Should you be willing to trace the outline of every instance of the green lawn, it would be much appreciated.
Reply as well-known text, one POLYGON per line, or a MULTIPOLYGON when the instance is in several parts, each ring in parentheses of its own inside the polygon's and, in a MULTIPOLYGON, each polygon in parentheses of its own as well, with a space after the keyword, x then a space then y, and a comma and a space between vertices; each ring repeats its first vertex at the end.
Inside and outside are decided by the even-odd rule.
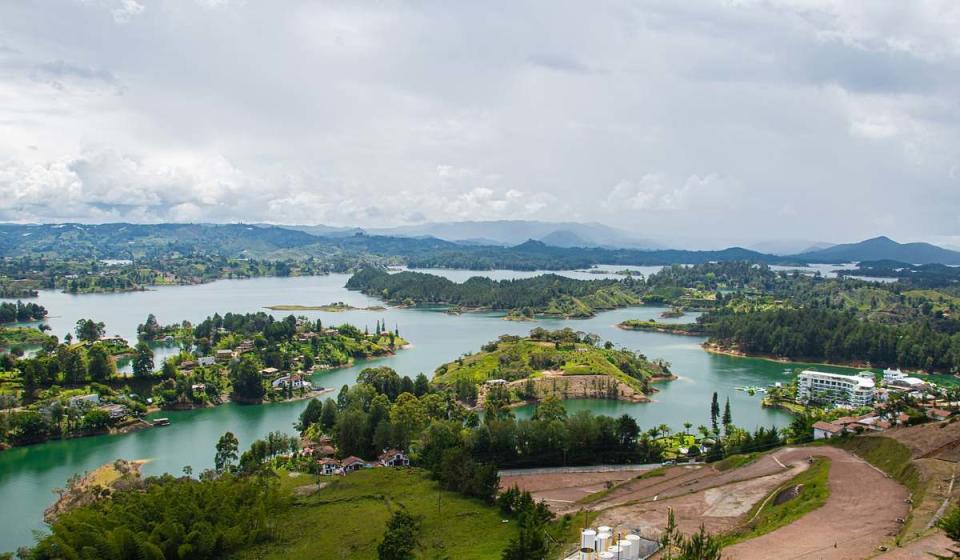
POLYGON ((803 516, 823 506, 829 496, 828 478, 831 462, 829 458, 820 457, 810 467, 773 491, 766 499, 755 505, 747 515, 747 524, 740 529, 724 536, 724 545, 727 546, 764 535, 792 523, 803 516), (779 505, 773 503, 778 492, 797 485, 803 485, 799 495, 779 505))
MULTIPOLYGON (((422 517, 421 544, 417 557, 445 557, 468 560, 498 558, 516 530, 515 520, 502 524, 503 517, 496 507, 449 492, 438 492, 438 487, 422 470, 378 468, 360 471, 344 477, 322 477, 330 484, 312 496, 293 498, 293 506, 280 513, 277 525, 279 534, 277 540, 232 556, 236 560, 285 559, 374 559, 386 525, 392 511, 400 507, 422 517)), ((305 475, 293 478, 281 472, 281 486, 292 494, 294 488, 314 482, 314 477, 305 475)))

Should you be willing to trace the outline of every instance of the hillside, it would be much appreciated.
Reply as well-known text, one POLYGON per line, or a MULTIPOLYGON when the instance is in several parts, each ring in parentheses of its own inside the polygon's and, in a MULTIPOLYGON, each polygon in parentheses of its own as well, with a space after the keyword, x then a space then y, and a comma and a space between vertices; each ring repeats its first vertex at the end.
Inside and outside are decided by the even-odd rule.
POLYGON ((809 262, 842 263, 846 262, 891 260, 915 264, 928 264, 935 263, 951 265, 960 264, 960 252, 948 250, 928 243, 899 243, 885 236, 881 236, 855 243, 837 245, 824 249, 804 253, 794 256, 798 260, 809 262))
POLYGON ((485 345, 479 353, 469 355, 436 368, 433 384, 452 387, 464 383, 480 385, 492 379, 501 379, 511 384, 510 400, 543 398, 543 393, 550 393, 561 398, 574 398, 586 396, 597 398, 629 398, 626 400, 640 400, 651 391, 649 384, 653 379, 671 377, 668 364, 649 360, 643 355, 624 349, 596 346, 590 335, 583 337, 569 329, 551 332, 537 327, 525 338, 505 335, 485 345), (574 382, 577 376, 590 377, 590 387, 563 386, 566 381, 574 382), (526 379, 547 386, 531 387, 525 384, 526 379), (588 396, 581 393, 586 390, 592 392, 588 396))

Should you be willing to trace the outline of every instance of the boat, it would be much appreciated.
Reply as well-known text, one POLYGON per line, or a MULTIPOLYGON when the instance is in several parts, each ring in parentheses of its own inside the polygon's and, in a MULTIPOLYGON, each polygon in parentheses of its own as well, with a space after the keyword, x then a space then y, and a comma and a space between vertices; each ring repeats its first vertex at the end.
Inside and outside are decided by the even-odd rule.
POLYGON ((152 420, 152 425, 155 426, 166 426, 170 425, 170 421, 169 418, 163 417, 165 418, 157 418, 152 420))

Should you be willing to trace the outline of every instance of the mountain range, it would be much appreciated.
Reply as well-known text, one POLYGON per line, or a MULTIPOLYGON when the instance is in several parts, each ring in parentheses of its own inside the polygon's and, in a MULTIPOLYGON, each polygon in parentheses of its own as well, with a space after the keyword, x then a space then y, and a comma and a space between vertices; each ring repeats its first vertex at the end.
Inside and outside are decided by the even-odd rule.
POLYGON ((929 264, 960 265, 960 253, 927 243, 898 243, 886 237, 810 250, 792 255, 780 255, 737 247, 706 251, 655 248, 632 234, 597 224, 504 221, 500 222, 474 222, 448 223, 412 227, 369 230, 320 226, 280 226, 265 224, 37 224, 0 224, 0 257, 33 256, 80 258, 126 258, 172 254, 210 254, 278 259, 351 254, 398 258, 409 266, 482 269, 497 268, 537 269, 550 268, 583 268, 595 265, 656 265, 742 259, 765 264, 837 263, 890 260, 917 265, 929 264), (527 234, 535 235, 519 241, 515 239, 527 234))

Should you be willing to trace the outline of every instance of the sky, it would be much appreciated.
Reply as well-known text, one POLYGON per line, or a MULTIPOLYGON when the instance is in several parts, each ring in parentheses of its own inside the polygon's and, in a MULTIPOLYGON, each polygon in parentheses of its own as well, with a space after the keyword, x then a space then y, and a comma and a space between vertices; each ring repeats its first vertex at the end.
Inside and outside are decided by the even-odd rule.
POLYGON ((516 219, 605 223, 645 237, 749 241, 781 239, 843 242, 879 235, 960 245, 960 4, 954 0, 766 0, 569 2, 564 0, 459 2, 439 1, 40 0, 0 3, 0 222, 256 222, 381 227, 436 221, 516 219))

